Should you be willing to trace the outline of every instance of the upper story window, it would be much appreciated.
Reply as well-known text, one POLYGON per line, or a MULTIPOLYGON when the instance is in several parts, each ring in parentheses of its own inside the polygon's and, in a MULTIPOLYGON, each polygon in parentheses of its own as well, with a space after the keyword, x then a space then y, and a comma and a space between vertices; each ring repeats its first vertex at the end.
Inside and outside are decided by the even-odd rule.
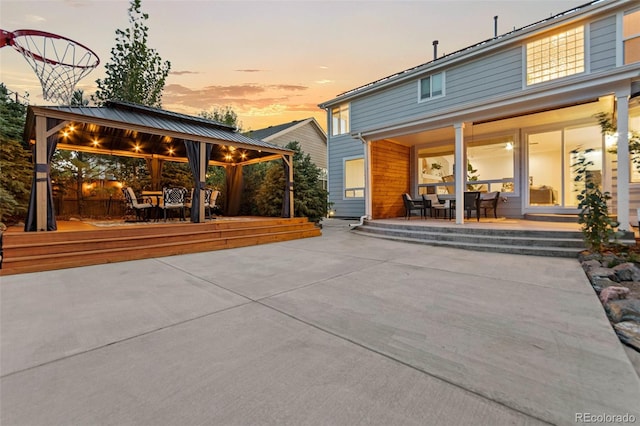
POLYGON ((624 64, 628 64, 640 61, 640 9, 635 11, 627 12, 623 17, 623 36, 624 58, 624 64))
POLYGON ((331 112, 332 114, 332 136, 339 135, 349 133, 350 129, 349 118, 349 104, 344 104, 337 107, 332 108, 331 112))
POLYGON ((527 85, 535 84, 548 81, 583 72, 585 71, 585 54, 584 27, 580 26, 560 33, 531 42, 526 45, 526 77, 527 85))
POLYGON ((421 79, 419 83, 419 98, 421 101, 444 95, 444 77, 443 73, 437 73, 421 79))

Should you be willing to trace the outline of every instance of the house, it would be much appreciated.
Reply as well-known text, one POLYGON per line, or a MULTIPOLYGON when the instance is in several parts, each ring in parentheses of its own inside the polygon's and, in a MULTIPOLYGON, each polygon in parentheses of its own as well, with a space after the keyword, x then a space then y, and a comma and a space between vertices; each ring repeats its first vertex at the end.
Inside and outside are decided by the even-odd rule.
POLYGON ((321 179, 326 190, 327 172, 327 135, 315 119, 312 117, 302 120, 298 120, 261 129, 247 132, 247 136, 279 146, 284 147, 290 142, 297 141, 300 145, 302 151, 310 156, 312 163, 322 170, 321 179))
MULTIPOLYGON (((598 0, 443 56, 437 56, 437 40, 433 44, 434 56, 432 61, 353 89, 319 105, 328 115, 329 190, 336 217, 392 218, 405 215, 401 194, 452 193, 460 200, 468 184, 482 191, 500 191, 505 202, 498 207, 500 216, 521 218, 529 214, 574 214, 578 212, 574 165, 578 151, 593 162, 588 171, 613 197, 610 208, 626 230, 640 203, 640 174, 629 158, 629 130, 640 129, 640 2, 632 0, 598 0), (618 130, 604 136, 597 114, 603 114, 618 130), (468 166, 455 168, 455 163, 468 166)), ((462 203, 457 203, 456 221, 463 224, 462 203)))

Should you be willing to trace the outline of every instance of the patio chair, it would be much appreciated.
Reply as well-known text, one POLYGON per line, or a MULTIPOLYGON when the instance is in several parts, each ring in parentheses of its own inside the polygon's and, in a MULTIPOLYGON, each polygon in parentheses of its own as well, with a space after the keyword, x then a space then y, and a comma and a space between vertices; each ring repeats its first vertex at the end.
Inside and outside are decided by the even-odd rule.
POLYGON ((493 192, 483 193, 480 196, 480 201, 479 205, 480 209, 484 210, 484 215, 486 219, 487 216, 487 210, 493 210, 494 214, 494 218, 497 218, 497 206, 500 196, 500 191, 494 191, 493 192))
POLYGON ((219 195, 220 191, 217 190, 205 189, 205 210, 209 212, 207 217, 211 218, 213 209, 216 205, 216 201, 219 195))
POLYGON ((142 202, 139 202, 132 188, 130 187, 123 187, 122 190, 125 199, 126 207, 127 211, 131 212, 135 212, 136 218, 139 221, 149 221, 149 212, 154 206, 150 199, 142 199, 142 202))
POLYGON ((405 217, 408 221, 411 217, 412 212, 416 210, 420 212, 420 218, 426 217, 425 207, 425 203, 421 200, 413 200, 407 192, 402 195, 405 208, 405 217))
POLYGON ((167 212, 170 210, 180 210, 181 214, 181 220, 185 221, 185 206, 187 190, 183 187, 176 187, 168 188, 164 187, 163 190, 163 203, 157 207, 163 211, 164 221, 167 222, 167 212))
POLYGON ((425 216, 427 211, 429 212, 429 216, 433 218, 437 218, 440 216, 439 212, 443 211, 446 218, 446 211, 449 207, 448 206, 448 202, 439 198, 437 194, 422 194, 422 197, 425 208, 425 216))
MULTIPOLYGON (((477 221, 481 220, 480 219, 480 191, 468 191, 464 193, 464 210, 466 213, 467 220, 471 217, 471 212, 475 210, 476 212, 477 221)), ((456 212, 456 200, 451 200, 451 211, 456 212)))

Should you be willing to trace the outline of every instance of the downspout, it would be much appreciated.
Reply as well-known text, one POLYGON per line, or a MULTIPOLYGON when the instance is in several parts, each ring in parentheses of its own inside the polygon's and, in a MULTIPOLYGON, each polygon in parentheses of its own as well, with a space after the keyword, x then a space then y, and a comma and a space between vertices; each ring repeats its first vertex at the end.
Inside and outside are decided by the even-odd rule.
POLYGON ((370 153, 370 143, 363 138, 361 133, 358 133, 357 138, 362 142, 365 147, 364 152, 365 174, 365 215, 361 216, 358 223, 348 225, 351 229, 364 225, 364 220, 370 218, 369 204, 371 199, 370 188, 370 169, 369 165, 370 153))

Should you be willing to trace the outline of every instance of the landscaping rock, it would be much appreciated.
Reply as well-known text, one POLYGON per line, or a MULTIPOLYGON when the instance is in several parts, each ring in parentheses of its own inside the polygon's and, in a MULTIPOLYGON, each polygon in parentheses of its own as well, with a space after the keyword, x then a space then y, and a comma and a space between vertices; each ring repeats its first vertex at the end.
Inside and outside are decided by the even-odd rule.
POLYGON ((621 341, 633 347, 640 351, 640 323, 635 321, 624 321, 614 325, 615 330, 621 341))
POLYGON ((590 270, 586 271, 587 274, 592 282, 595 278, 608 278, 614 281, 618 281, 618 278, 615 272, 612 268, 597 267, 590 270))
POLYGON ((601 267, 602 265, 599 260, 595 259, 591 259, 582 262, 583 269, 586 271, 592 270, 592 269, 601 267))
POLYGON ((616 266, 612 268, 615 272, 616 276, 617 276, 619 281, 640 281, 640 269, 634 263, 628 262, 627 263, 623 263, 616 266))
POLYGON ((628 288, 619 286, 610 286, 603 289, 600 294, 600 301, 604 304, 612 300, 625 299, 631 291, 628 288))
POLYGON ((608 302, 604 306, 611 322, 616 323, 627 321, 633 321, 640 322, 640 300, 636 299, 628 299, 626 300, 616 300, 608 302))
POLYGON ((603 278, 597 277, 593 279, 591 283, 595 291, 599 294, 600 294, 602 290, 608 287, 613 286, 617 286, 618 284, 617 282, 613 281, 608 278, 603 278))

